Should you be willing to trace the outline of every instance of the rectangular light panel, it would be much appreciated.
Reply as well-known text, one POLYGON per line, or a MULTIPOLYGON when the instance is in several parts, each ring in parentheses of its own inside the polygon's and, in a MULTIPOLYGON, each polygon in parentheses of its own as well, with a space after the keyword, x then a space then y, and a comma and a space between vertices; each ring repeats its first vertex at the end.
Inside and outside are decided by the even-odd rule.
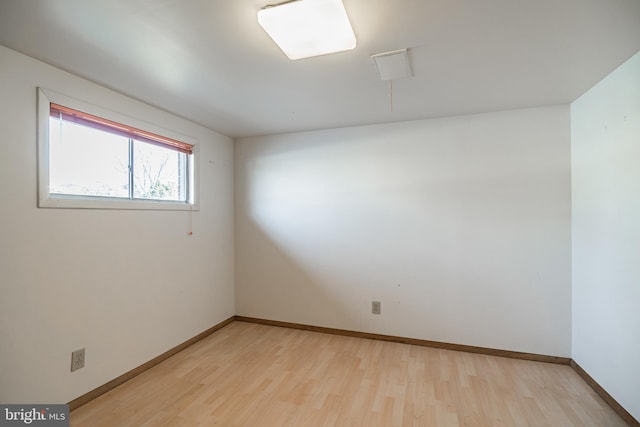
POLYGON ((352 49, 356 47, 356 39, 344 6, 341 0, 296 0, 289 2, 264 8, 258 12, 258 22, 286 55, 293 60, 343 51, 352 49))

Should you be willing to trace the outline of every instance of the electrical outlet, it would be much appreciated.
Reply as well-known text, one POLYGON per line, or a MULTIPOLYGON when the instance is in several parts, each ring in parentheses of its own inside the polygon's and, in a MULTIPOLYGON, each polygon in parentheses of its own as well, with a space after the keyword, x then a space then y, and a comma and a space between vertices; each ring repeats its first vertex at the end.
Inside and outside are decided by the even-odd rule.
POLYGON ((372 314, 377 314, 377 315, 381 314, 381 302, 379 301, 372 301, 372 314))
POLYGON ((85 348, 78 350, 72 352, 71 359, 71 370, 72 372, 79 369, 84 367, 85 363, 85 348))

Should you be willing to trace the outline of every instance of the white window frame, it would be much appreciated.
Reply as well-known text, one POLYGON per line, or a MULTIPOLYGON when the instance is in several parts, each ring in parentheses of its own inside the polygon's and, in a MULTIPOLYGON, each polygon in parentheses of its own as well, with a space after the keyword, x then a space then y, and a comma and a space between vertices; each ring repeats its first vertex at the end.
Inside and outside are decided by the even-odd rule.
POLYGON ((43 88, 38 88, 37 95, 38 116, 37 129, 38 159, 38 208, 98 209, 199 211, 199 168, 198 141, 194 138, 168 130, 129 116, 102 108, 86 102, 43 88), (49 120, 51 103, 58 104, 133 127, 187 143, 193 146, 193 154, 187 156, 189 177, 187 202, 159 200, 145 200, 121 198, 97 197, 78 195, 50 194, 50 171, 49 120))

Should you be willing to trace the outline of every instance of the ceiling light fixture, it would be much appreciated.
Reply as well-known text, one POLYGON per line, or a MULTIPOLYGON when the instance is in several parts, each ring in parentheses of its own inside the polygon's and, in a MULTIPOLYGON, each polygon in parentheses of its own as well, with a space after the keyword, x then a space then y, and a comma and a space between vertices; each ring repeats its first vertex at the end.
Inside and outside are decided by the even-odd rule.
POLYGON ((322 55, 354 49, 357 42, 342 0, 295 0, 263 8, 258 13, 258 22, 285 54, 293 60, 322 55))

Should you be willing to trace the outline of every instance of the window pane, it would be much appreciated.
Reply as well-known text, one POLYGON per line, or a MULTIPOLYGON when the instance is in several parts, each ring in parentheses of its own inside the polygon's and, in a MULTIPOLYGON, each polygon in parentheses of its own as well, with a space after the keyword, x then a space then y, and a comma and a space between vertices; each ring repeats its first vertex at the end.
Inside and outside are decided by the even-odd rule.
POLYGON ((186 163, 186 154, 170 149, 137 141, 134 141, 133 166, 134 185, 133 198, 145 199, 180 201, 186 201, 185 181, 186 163))
POLYGON ((99 130, 50 117, 49 124, 50 148, 50 194, 80 195, 110 197, 128 197, 128 138, 107 133, 99 130))

